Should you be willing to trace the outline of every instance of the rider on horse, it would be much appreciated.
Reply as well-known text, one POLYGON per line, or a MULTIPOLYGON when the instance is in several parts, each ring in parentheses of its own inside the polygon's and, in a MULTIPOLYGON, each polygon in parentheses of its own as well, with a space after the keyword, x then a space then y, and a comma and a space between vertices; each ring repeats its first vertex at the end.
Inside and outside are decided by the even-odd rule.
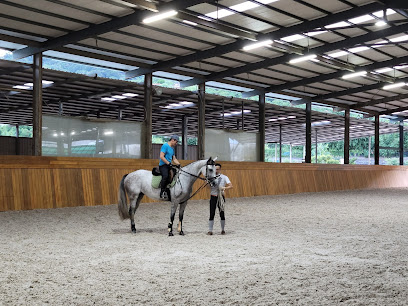
POLYGON ((161 189, 160 198, 164 199, 168 199, 168 195, 166 193, 166 187, 168 183, 169 174, 170 170, 173 165, 180 166, 179 162, 175 156, 175 152, 174 150, 180 138, 176 135, 172 135, 169 141, 163 144, 161 148, 160 153, 159 167, 162 178, 160 185, 161 189))

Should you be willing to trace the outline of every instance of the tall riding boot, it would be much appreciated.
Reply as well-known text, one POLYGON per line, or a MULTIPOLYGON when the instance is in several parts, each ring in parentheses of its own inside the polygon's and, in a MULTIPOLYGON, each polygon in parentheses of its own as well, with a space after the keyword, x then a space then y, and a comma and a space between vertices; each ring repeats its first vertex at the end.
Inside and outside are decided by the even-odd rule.
POLYGON ((225 229, 224 231, 225 225, 225 220, 221 220, 221 234, 225 234, 225 229))
POLYGON ((207 234, 210 235, 214 234, 213 233, 213 230, 214 220, 209 220, 209 230, 207 234))

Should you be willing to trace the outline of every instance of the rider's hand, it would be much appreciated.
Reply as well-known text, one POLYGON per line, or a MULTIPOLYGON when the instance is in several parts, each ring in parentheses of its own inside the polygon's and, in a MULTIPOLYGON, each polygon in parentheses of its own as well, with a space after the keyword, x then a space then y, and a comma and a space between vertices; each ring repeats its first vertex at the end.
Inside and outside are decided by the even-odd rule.
POLYGON ((168 167, 172 168, 170 167, 172 167, 174 166, 170 163, 169 162, 168 167))

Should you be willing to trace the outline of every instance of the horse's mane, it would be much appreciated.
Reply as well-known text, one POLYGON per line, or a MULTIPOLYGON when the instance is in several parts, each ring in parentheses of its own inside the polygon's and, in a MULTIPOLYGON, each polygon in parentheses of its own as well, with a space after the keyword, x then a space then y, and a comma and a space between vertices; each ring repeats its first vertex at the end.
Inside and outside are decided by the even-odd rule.
POLYGON ((190 163, 182 167, 182 168, 187 167, 195 163, 196 163, 206 160, 204 159, 200 160, 197 160, 190 163))

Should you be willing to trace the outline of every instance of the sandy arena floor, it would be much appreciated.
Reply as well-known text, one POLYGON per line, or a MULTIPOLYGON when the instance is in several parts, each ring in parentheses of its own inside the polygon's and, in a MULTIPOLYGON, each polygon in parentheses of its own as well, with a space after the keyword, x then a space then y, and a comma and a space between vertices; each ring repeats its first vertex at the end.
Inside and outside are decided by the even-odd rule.
POLYGON ((352 191, 229 199, 226 205, 227 235, 221 237, 218 214, 215 221, 215 236, 206 236, 209 206, 207 201, 191 201, 186 208, 184 226, 185 236, 168 237, 166 228, 170 210, 169 203, 141 204, 136 219, 137 234, 131 234, 129 220, 119 221, 116 205, 0 213, 0 305, 221 305, 408 305, 408 189, 388 189, 386 190, 352 191))

